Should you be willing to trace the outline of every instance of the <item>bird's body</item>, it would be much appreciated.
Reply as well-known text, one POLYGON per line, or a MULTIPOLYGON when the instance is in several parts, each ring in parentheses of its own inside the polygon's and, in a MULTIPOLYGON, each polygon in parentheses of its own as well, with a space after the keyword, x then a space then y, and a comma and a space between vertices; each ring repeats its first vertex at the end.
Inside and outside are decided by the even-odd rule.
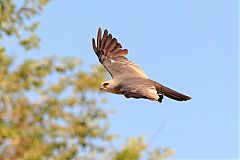
POLYGON ((93 38, 93 48, 100 61, 107 70, 111 75, 112 79, 102 83, 100 89, 104 91, 116 94, 121 94, 128 98, 142 98, 162 102, 163 96, 164 95, 175 100, 181 101, 185 101, 191 99, 191 97, 185 95, 175 91, 160 84, 154 81, 149 79, 142 69, 136 64, 130 61, 125 57, 128 53, 128 49, 122 49, 121 43, 118 43, 116 38, 112 38, 111 33, 110 35, 106 29, 102 37, 102 32, 100 27, 98 31, 97 42, 97 46, 93 38))

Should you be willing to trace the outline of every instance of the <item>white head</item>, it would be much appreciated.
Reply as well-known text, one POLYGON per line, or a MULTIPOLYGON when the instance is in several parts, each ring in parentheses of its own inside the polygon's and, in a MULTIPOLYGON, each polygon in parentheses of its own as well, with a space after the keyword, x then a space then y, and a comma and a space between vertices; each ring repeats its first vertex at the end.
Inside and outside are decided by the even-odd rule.
POLYGON ((114 85, 113 80, 108 80, 104 82, 103 82, 100 87, 100 90, 107 92, 113 92, 114 90, 114 85))

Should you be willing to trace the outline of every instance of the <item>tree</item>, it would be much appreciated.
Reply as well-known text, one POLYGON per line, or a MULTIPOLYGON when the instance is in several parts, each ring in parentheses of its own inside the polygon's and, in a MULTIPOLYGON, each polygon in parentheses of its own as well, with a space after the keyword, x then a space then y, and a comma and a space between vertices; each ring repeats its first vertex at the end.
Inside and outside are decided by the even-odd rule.
MULTIPOLYGON (((63 160, 70 159, 96 159, 102 157, 106 159, 125 160, 138 160, 147 148, 142 138, 129 139, 121 150, 110 147, 115 136, 107 132, 109 126, 108 115, 112 112, 104 110, 98 106, 105 102, 105 100, 98 91, 99 85, 106 77, 106 73, 102 66, 93 66, 90 72, 81 71, 82 61, 77 57, 57 57, 53 55, 39 59, 26 59, 20 64, 16 64, 16 58, 7 53, 7 46, 0 45, 0 159, 18 160, 55 159, 63 160)), ((31 49, 38 48, 40 41, 35 32, 39 25, 39 21, 33 21, 34 17, 42 12, 49 0, 27 0, 16 3, 12 0, 0 0, 0 42, 8 38, 16 40, 26 51, 31 51, 31 49)), ((157 149, 148 156, 151 160, 161 157, 163 154, 157 149)))
MULTIPOLYGON (((141 159, 142 156, 146 150, 148 146, 147 145, 144 141, 144 138, 142 137, 138 137, 140 138, 132 138, 128 139, 127 143, 123 145, 122 149, 115 154, 114 156, 114 160, 137 160, 141 159)), ((149 160, 162 160, 166 159, 174 154, 174 150, 173 150, 170 148, 156 148, 149 152, 147 157, 145 157, 149 160)))

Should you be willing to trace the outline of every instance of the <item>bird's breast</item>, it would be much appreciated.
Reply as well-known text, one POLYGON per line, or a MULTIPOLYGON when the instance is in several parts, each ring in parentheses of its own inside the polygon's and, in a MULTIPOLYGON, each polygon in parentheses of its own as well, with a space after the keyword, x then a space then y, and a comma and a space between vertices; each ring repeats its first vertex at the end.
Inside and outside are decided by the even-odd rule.
POLYGON ((118 94, 122 94, 118 88, 114 88, 114 89, 110 91, 111 93, 118 94))

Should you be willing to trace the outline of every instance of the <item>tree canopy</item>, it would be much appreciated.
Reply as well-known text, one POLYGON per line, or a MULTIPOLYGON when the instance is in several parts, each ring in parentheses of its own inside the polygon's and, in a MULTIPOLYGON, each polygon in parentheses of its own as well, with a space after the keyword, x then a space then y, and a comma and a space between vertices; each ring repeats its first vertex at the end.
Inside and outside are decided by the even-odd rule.
POLYGON ((100 106, 105 102, 104 95, 98 92, 100 83, 106 79, 106 71, 100 66, 95 66, 88 72, 82 70, 82 60, 77 57, 57 57, 53 55, 39 59, 24 59, 20 64, 16 63, 16 57, 20 55, 13 56, 7 52, 7 46, 1 43, 3 40, 9 38, 16 41, 18 45, 23 47, 27 53, 27 51, 31 52, 31 49, 38 48, 40 40, 36 33, 36 30, 40 24, 36 16, 43 12, 44 8, 48 3, 48 0, 24 0, 17 3, 13 0, 0 0, 0 155, 0 159, 19 160, 28 160, 55 159, 59 160, 74 159, 103 159, 126 160, 140 160, 143 156, 150 160, 158 159, 162 160, 173 154, 173 150, 169 148, 160 149, 160 148, 155 149, 146 154, 148 146, 142 137, 134 138, 130 138, 120 149, 113 146, 112 143, 115 139, 114 135, 108 132, 109 124, 108 116, 112 111, 103 110, 100 106))

